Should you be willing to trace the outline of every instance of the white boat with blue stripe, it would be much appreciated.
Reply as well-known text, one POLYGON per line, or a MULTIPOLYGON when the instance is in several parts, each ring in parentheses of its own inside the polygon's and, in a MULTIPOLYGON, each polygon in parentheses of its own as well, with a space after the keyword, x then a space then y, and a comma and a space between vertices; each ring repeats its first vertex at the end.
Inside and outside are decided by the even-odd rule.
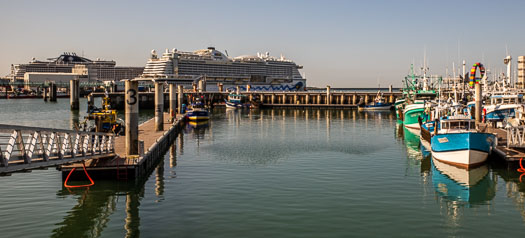
MULTIPOLYGON (((522 94, 495 94, 490 97, 490 104, 484 106, 485 121, 502 121, 506 118, 514 117, 516 112, 524 103, 522 94)), ((474 106, 473 104, 468 106, 474 106)))
POLYGON ((476 122, 469 116, 458 115, 446 117, 437 122, 438 127, 437 132, 432 136, 431 141, 432 156, 436 159, 442 162, 465 168, 470 168, 478 166, 484 163, 494 147, 495 136, 489 133, 479 132, 476 128, 476 122))

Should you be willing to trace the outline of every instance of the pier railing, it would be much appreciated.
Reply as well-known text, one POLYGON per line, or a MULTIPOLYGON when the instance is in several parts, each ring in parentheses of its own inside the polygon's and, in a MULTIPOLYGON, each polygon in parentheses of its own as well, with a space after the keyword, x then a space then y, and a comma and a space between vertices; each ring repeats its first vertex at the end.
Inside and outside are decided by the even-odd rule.
POLYGON ((525 148, 525 126, 521 126, 517 127, 510 127, 506 129, 507 135, 507 147, 512 148, 510 147, 519 148, 525 148))
POLYGON ((109 156, 114 153, 114 147, 115 135, 107 133, 100 133, 35 127, 17 126, 0 124, 0 173, 4 173, 57 165, 80 161, 106 155, 109 156))

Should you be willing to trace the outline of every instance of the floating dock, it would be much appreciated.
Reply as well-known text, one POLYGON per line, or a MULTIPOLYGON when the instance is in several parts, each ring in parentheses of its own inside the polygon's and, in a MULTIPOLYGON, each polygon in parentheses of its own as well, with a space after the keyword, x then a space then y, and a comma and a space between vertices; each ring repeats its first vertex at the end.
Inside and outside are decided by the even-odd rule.
MULTIPOLYGON (((139 141, 143 141, 144 149, 143 154, 139 148, 140 155, 127 155, 125 148, 125 136, 120 136, 115 139, 115 144, 114 148, 116 156, 109 158, 90 160, 85 161, 87 171, 92 178, 97 179, 108 179, 131 180, 147 174, 151 171, 159 160, 162 159, 168 148, 182 130, 185 124, 185 115, 178 114, 172 123, 168 113, 164 113, 164 130, 160 131, 155 131, 155 117, 139 125, 139 141)), ((86 179, 80 162, 74 164, 61 166, 60 169, 64 180, 73 168, 77 170, 71 175, 70 179, 86 179)))
MULTIPOLYGON (((495 134, 497 138, 497 146, 493 150, 496 154, 507 162, 519 162, 520 158, 525 158, 525 147, 523 141, 517 144, 512 142, 516 140, 512 138, 512 134, 521 133, 523 136, 523 130, 519 131, 508 131, 511 129, 504 129, 488 127, 488 132, 495 134), (521 144, 522 146, 518 145, 521 144)), ((518 139, 522 140, 525 138, 521 137, 518 139)), ((513 137, 516 138, 516 136, 513 137)))

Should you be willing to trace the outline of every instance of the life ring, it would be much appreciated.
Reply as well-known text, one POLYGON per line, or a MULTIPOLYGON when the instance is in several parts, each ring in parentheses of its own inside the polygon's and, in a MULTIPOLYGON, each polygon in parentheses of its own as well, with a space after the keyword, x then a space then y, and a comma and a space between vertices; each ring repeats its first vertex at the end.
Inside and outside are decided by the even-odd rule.
POLYGON ((484 65, 479 62, 476 62, 471 69, 470 74, 470 79, 469 84, 471 88, 474 86, 474 82, 477 84, 479 84, 481 78, 483 78, 485 74, 485 70, 484 65), (479 70, 481 77, 479 78, 474 77, 476 76, 477 68, 479 68, 479 70))

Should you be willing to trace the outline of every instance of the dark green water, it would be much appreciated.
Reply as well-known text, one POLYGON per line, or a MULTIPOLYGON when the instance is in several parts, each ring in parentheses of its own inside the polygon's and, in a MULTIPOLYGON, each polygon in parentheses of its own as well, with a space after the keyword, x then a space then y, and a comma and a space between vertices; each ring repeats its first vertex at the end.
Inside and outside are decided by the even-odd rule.
MULTIPOLYGON (((521 237, 525 230, 525 185, 518 181, 519 174, 499 163, 491 163, 478 170, 468 172, 433 163, 430 157, 421 151, 418 137, 396 123, 395 115, 390 113, 366 113, 348 110, 278 110, 232 111, 216 110, 209 124, 195 128, 188 126, 150 176, 136 184, 110 181, 95 181, 94 187, 69 191, 63 188, 60 173, 53 168, 0 177, 0 237, 175 237, 441 237, 521 237)), ((58 104, 45 103, 40 100, 0 100, 0 123, 69 128, 75 119, 84 116, 69 112, 68 101, 59 99, 58 104)), ((152 115, 150 111, 141 115, 142 121, 152 115)))

